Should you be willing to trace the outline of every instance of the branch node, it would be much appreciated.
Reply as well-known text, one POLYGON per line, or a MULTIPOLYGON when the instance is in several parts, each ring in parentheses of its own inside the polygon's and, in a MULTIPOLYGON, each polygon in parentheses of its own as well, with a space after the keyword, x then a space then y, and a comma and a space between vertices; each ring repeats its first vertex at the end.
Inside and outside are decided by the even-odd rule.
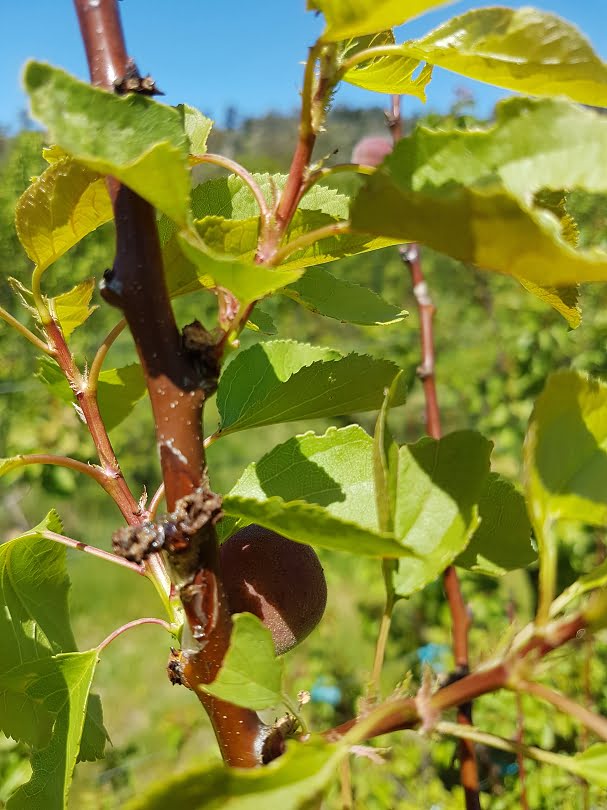
POLYGON ((125 73, 121 78, 115 80, 113 84, 116 93, 120 94, 133 93, 150 96, 165 94, 157 88, 155 82, 149 74, 143 77, 141 76, 133 59, 129 58, 127 61, 125 73))
POLYGON ((208 397, 216 391, 220 370, 220 360, 217 340, 214 334, 205 329, 199 321, 195 320, 183 328, 182 333, 183 346, 193 366, 197 370, 200 381, 200 386, 208 397))

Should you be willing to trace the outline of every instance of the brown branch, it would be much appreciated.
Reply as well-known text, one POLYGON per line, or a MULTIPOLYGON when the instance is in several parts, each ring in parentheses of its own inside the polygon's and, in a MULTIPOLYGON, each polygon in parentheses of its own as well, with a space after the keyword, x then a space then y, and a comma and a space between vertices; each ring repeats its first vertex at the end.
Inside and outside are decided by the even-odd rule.
MULTIPOLYGON (((105 275, 103 297, 121 309, 133 336, 145 376, 153 412, 168 510, 195 508, 213 497, 206 478, 202 430, 202 410, 206 396, 215 390, 218 372, 216 348, 208 334, 198 322, 185 327, 183 336, 179 333, 168 295, 153 208, 131 190, 113 181, 112 190, 116 228, 116 255, 113 269, 105 275)), ((231 618, 219 575, 216 534, 213 521, 206 516, 168 550, 187 620, 183 667, 184 682, 194 690, 208 712, 225 761, 245 768, 260 764, 265 727, 254 713, 208 697, 195 687, 213 680, 221 665, 230 640, 231 618)), ((74 0, 93 83, 111 91, 117 89, 135 69, 127 54, 116 0, 74 0)))
MULTIPOLYGON (((429 436, 436 439, 441 438, 441 422, 435 380, 435 359, 433 322, 436 311, 422 270, 419 247, 416 243, 399 246, 399 253, 409 269, 420 320, 420 331, 422 360, 416 372, 422 383, 424 391, 426 418, 426 429, 429 436)), ((456 669, 453 677, 459 678, 469 673, 468 636, 470 624, 469 612, 463 598, 456 569, 452 564, 444 571, 444 587, 452 619, 453 649, 456 669)), ((461 782, 464 790, 467 810, 480 810, 478 770, 473 740, 461 739, 459 746, 461 782)), ((402 136, 402 120, 399 95, 392 95, 391 100, 391 110, 386 115, 395 145, 402 136)), ((472 704, 468 702, 458 706, 458 722, 465 725, 473 725, 472 704)))
MULTIPOLYGON (((527 639, 523 644, 517 645, 516 640, 511 650, 503 659, 482 668, 446 685, 427 698, 414 697, 392 698, 364 715, 350 720, 324 733, 327 739, 337 739, 359 726, 364 732, 358 742, 404 729, 412 729, 422 725, 430 729, 443 712, 472 701, 481 696, 503 688, 517 689, 516 673, 528 658, 532 663, 565 644, 585 634, 587 622, 581 613, 569 619, 549 625, 540 635, 529 635, 526 630, 521 635, 527 639)), ((530 634, 534 629, 534 625, 529 625, 530 634)))

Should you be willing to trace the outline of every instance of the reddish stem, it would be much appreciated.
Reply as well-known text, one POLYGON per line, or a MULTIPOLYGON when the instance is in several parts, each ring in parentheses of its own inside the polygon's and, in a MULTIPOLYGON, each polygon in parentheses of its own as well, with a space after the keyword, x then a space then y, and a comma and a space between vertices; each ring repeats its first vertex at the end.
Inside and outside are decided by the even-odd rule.
POLYGON ((105 480, 98 479, 104 488, 112 497, 129 525, 135 525, 141 522, 141 510, 124 479, 99 410, 96 395, 88 390, 85 382, 76 365, 59 325, 52 319, 44 327, 52 349, 52 354, 63 372, 74 393, 98 454, 105 480))
MULTIPOLYGON (((433 322, 436 311, 422 270, 419 247, 416 243, 399 246, 400 255, 409 268, 420 321, 420 329, 422 360, 417 372, 424 389, 426 416, 426 429, 429 436, 438 440, 442 435, 439 408, 435 380, 435 359, 433 322)), ((455 675, 460 677, 469 673, 468 635, 470 624, 469 612, 463 598, 456 569, 452 564, 444 571, 444 587, 452 619, 453 650, 456 668, 455 675)), ((471 740, 462 739, 459 744, 461 781, 464 791, 467 810, 480 810, 479 779, 474 744, 471 740)), ((402 121, 399 96, 392 96, 392 107, 387 117, 395 144, 402 136, 402 121)), ((458 706, 458 723, 472 726, 472 704, 467 702, 458 706)))
POLYGON ((43 537, 71 548, 88 553, 99 558, 113 563, 133 571, 143 576, 146 576, 146 571, 144 566, 127 560, 114 554, 74 539, 49 530, 46 530, 41 533, 43 537))
POLYGON ((97 648, 98 652, 100 652, 110 644, 119 636, 130 629, 134 627, 146 624, 156 624, 162 627, 169 632, 171 632, 171 626, 164 620, 153 617, 146 617, 131 621, 120 627, 115 630, 100 643, 97 648))

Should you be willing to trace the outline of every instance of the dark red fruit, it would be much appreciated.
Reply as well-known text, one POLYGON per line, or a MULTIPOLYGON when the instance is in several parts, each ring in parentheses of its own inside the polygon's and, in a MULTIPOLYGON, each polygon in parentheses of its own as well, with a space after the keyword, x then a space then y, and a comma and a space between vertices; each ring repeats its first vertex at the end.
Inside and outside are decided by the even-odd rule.
POLYGON ((281 655, 302 641, 318 624, 326 607, 327 589, 323 569, 316 554, 310 546, 295 542, 265 528, 253 524, 233 534, 220 548, 222 576, 232 613, 249 612, 260 618, 272 634, 277 655, 281 655))
POLYGON ((393 145, 392 141, 386 138, 378 136, 370 136, 362 139, 357 143, 353 150, 352 161, 356 163, 372 166, 376 166, 380 164, 387 155, 392 151, 393 145))

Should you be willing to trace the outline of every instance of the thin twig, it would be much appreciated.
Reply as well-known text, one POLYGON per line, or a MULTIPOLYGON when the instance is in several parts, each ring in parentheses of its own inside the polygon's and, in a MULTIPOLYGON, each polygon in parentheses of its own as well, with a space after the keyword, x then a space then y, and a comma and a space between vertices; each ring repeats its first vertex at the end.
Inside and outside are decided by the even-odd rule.
POLYGON ((17 331, 39 350, 49 355, 52 353, 49 345, 32 333, 29 329, 3 308, 0 306, 0 318, 17 331))
POLYGON ((159 506, 165 496, 165 488, 164 483, 161 483, 151 499, 148 509, 149 519, 154 520, 156 516, 159 506))
POLYGON ((271 216, 271 212, 266 200, 260 187, 252 174, 239 163, 229 158, 219 154, 209 153, 202 155, 193 155, 189 158, 192 165, 207 163, 221 167, 240 177, 250 189, 259 207, 261 216, 266 222, 270 220, 271 216))
POLYGON ((386 647, 389 635, 394 605, 394 599, 387 595, 386 602, 380 622, 380 626, 376 643, 373 667, 371 678, 371 686, 375 697, 380 695, 381 674, 383 667, 385 656, 386 647))
POLYGON ((345 757, 339 765, 341 804, 341 810, 352 810, 353 806, 352 786, 351 775, 351 766, 349 758, 345 757))
POLYGON ((347 220, 330 224, 306 233, 281 247, 277 250, 272 258, 271 265, 278 266, 284 262, 288 257, 297 251, 306 248, 323 239, 346 234, 351 232, 351 223, 347 220))
POLYGON ((51 454, 28 454, 16 456, 10 459, 11 463, 11 469, 36 464, 48 465, 65 467, 86 475, 94 480, 98 483, 105 489, 107 489, 107 482, 110 477, 101 467, 76 460, 70 457, 51 454))
POLYGON ((126 326, 126 320, 123 318, 116 324, 103 341, 96 353, 90 368, 87 379, 87 389, 92 396, 96 396, 97 392, 98 380, 101 369, 106 356, 113 343, 122 332, 126 326))
POLYGON ((112 553, 84 543, 63 535, 45 529, 40 536, 66 546, 84 552, 133 571, 143 576, 148 576, 144 566, 127 560, 112 553))
POLYGON ((540 683, 515 679, 512 684, 512 688, 518 691, 532 695, 553 705, 560 711, 576 719, 602 739, 607 741, 607 719, 596 714, 586 707, 577 703, 567 696, 540 683))
POLYGON ((131 621, 120 627, 115 630, 102 641, 97 647, 99 653, 115 640, 119 636, 130 629, 134 627, 146 624, 156 624, 162 627, 168 632, 173 634, 173 629, 169 623, 159 618, 151 617, 146 617, 131 621))
POLYGON ((454 736, 511 753, 516 753, 520 751, 523 755, 542 763, 561 767, 568 758, 536 747, 523 745, 489 733, 484 732, 472 727, 464 727, 444 720, 435 726, 435 730, 440 734, 454 736))

